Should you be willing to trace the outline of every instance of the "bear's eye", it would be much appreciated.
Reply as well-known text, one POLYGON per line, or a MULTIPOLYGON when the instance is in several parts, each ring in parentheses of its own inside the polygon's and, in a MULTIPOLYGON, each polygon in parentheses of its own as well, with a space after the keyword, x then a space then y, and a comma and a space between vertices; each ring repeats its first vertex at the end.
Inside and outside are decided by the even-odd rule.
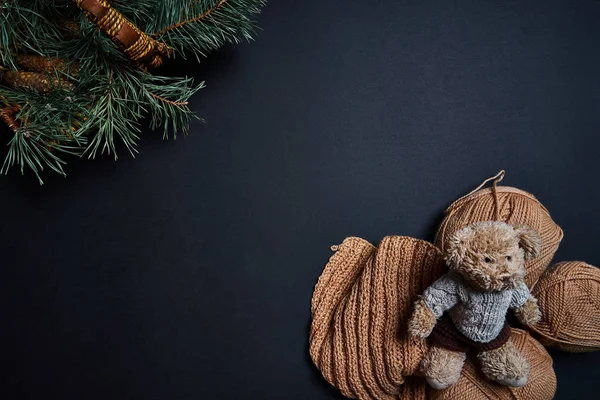
POLYGON ((510 262, 512 258, 510 257, 512 256, 506 256, 506 260, 510 262))
POLYGON ((490 257, 485 257, 484 260, 486 263, 490 263, 492 261, 490 257))

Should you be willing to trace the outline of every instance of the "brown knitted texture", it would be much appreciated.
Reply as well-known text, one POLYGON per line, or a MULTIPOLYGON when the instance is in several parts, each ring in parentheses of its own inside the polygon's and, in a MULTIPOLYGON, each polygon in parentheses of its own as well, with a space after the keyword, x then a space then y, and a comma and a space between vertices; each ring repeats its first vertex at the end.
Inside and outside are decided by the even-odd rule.
POLYGON ((456 385, 443 390, 437 390, 430 388, 429 393, 431 400, 479 400, 483 399, 502 400, 549 400, 553 398, 556 390, 556 377, 552 365, 552 359, 542 345, 534 339, 525 331, 517 329, 512 329, 511 338, 514 344, 530 363, 531 369, 527 384, 523 387, 517 388, 500 385, 486 379, 481 372, 479 368, 472 359, 467 358, 460 379, 456 385))
POLYGON ((455 231, 475 222, 487 221, 496 219, 496 203, 498 220, 511 224, 524 224, 533 228, 542 236, 542 249, 540 255, 536 258, 526 262, 525 267, 526 271, 525 282, 530 287, 536 282, 551 261, 563 237, 563 231, 552 219, 547 209, 531 194, 513 187, 492 187, 479 190, 456 201, 447 209, 443 220, 436 235, 435 244, 444 251, 448 240, 455 231), (494 196, 494 188, 496 192, 494 196))
POLYGON ((88 19, 92 22, 105 34, 135 63, 142 68, 157 67, 163 63, 163 59, 169 57, 172 51, 165 43, 159 42, 140 30, 120 13, 111 6, 107 0, 73 0, 84 13, 88 19))
POLYGON ((580 352, 600 350, 600 269, 583 262, 563 262, 555 265, 545 272, 533 288, 533 295, 537 297, 539 306, 542 313, 542 320, 536 325, 531 327, 532 331, 536 332, 544 345, 570 352, 580 352))
POLYGON ((396 399, 403 400, 428 400, 428 395, 427 390, 428 385, 426 381, 423 377, 412 376, 406 378, 405 382, 400 386, 398 395, 396 399))
POLYGON ((412 304, 420 293, 444 272, 445 266, 441 252, 430 243, 407 237, 391 236, 383 239, 377 250, 367 242, 358 238, 347 238, 340 246, 336 246, 336 252, 330 259, 317 283, 312 301, 312 321, 310 337, 310 353, 313 360, 327 381, 336 387, 347 397, 362 399, 395 399, 405 391, 419 391, 421 386, 402 388, 405 377, 415 373, 427 349, 426 341, 408 337, 407 324, 412 304))

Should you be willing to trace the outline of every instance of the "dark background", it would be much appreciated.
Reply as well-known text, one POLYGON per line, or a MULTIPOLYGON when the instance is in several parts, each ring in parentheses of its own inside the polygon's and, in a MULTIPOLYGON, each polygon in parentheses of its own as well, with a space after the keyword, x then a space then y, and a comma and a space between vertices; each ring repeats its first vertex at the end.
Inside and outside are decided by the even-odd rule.
MULTIPOLYGON (((566 233, 556 260, 583 260, 600 266, 599 155, 600 116, 600 1, 560 1, 460 0, 420 1, 272 0, 259 20, 263 30, 254 43, 224 48, 199 66, 184 67, 209 85, 193 99, 193 109, 208 122, 194 122, 189 137, 163 142, 159 133, 145 132, 135 161, 123 153, 117 163, 106 156, 94 162, 75 161, 68 167, 68 179, 46 175, 43 188, 29 172, 22 178, 16 169, 0 180, 2 264, 2 296, 7 312, 2 324, 5 365, 9 367, 1 389, 7 399, 323 399, 341 397, 323 381, 307 355, 310 298, 315 283, 330 254, 329 247, 354 234, 376 242, 388 233, 431 239, 445 207, 502 168, 508 170, 504 183, 530 191, 542 201, 566 233)), ((557 399, 596 398, 600 390, 600 354, 553 353, 558 381, 557 399)))

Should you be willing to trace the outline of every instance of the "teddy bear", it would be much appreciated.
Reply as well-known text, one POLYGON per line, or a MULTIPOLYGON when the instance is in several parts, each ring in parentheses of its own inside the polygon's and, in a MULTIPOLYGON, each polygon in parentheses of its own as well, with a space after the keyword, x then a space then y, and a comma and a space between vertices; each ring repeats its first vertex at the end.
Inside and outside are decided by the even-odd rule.
POLYGON ((502 222, 489 221, 473 223, 455 232, 450 238, 444 255, 449 271, 427 288, 414 304, 414 309, 408 324, 409 334, 419 338, 430 338, 430 349, 421 362, 421 369, 430 385, 439 390, 458 383, 467 353, 476 353, 482 371, 487 378, 507 386, 520 387, 526 384, 530 369, 528 361, 517 349, 510 339, 510 328, 505 319, 509 307, 523 325, 534 325, 540 320, 541 314, 535 299, 524 282, 524 262, 538 256, 541 249, 541 238, 538 232, 526 225, 512 225, 502 222))

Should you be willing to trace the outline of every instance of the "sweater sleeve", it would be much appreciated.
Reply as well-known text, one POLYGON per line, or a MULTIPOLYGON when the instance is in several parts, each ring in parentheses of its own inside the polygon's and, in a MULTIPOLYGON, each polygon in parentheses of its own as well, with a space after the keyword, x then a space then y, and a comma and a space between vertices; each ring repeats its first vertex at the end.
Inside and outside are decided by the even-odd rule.
POLYGON ((444 312, 450 309, 459 302, 458 287, 458 283, 450 275, 446 274, 440 278, 427 288, 422 296, 422 298, 425 302, 427 306, 437 318, 441 317, 444 312))
POLYGON ((511 309, 515 309, 521 307, 531 296, 529 289, 522 280, 518 285, 513 291, 510 307, 511 309))

